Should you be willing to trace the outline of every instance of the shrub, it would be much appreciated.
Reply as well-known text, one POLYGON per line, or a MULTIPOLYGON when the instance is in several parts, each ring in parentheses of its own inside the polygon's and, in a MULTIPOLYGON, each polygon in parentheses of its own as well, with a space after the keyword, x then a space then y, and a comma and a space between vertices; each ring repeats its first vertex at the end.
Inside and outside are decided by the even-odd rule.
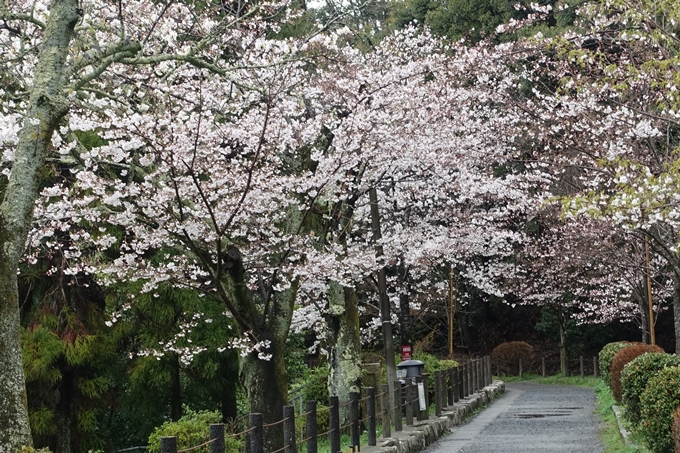
POLYGON ((615 342, 609 343, 602 348, 598 355, 599 367, 599 372, 602 379, 607 385, 611 387, 610 368, 615 355, 620 350, 635 343, 632 343, 623 341, 621 342, 615 342))
POLYGON ((640 398, 642 421, 638 428, 648 447, 655 453, 669 453, 673 451, 672 435, 673 415, 676 409, 680 404, 680 367, 667 367, 658 372, 658 374, 650 379, 640 398))
POLYGON ((612 392, 617 402, 621 403, 621 372, 624 366, 637 357, 645 353, 652 352, 657 352, 664 353, 663 349, 655 345, 638 344, 634 344, 619 350, 614 357, 610 370, 611 380, 611 386, 612 392))
POLYGON ((675 409, 673 414, 672 437, 674 453, 680 453, 680 407, 675 409))
POLYGON ((636 425, 640 423, 640 396, 644 390, 649 380, 665 367, 680 365, 680 357, 676 355, 661 353, 644 353, 626 364, 621 372, 621 389, 622 401, 626 408, 626 416, 629 421, 636 425))
POLYGON ((533 347, 527 343, 522 341, 516 341, 503 343, 494 348, 491 355, 494 364, 502 370, 505 374, 509 374, 510 370, 518 369, 519 361, 521 359, 524 367, 528 366, 531 360, 533 353, 533 347))
MULTIPOLYGON (((153 433, 149 436, 147 451, 151 453, 160 453, 160 437, 173 436, 177 437, 177 450, 184 449, 198 445, 205 442, 209 439, 210 423, 221 423, 221 416, 219 412, 203 411, 192 411, 185 408, 185 415, 175 422, 167 422, 155 429, 153 433)), ((243 444, 243 440, 228 436, 225 428, 225 451, 228 453, 240 453, 243 444)), ((209 453, 209 446, 194 450, 194 453, 209 453)))
POLYGON ((419 352, 413 355, 413 359, 422 361, 424 364, 425 371, 428 375, 428 385, 430 389, 434 389, 434 375, 436 371, 448 369, 458 365, 458 362, 454 360, 442 359, 438 359, 435 355, 419 352))

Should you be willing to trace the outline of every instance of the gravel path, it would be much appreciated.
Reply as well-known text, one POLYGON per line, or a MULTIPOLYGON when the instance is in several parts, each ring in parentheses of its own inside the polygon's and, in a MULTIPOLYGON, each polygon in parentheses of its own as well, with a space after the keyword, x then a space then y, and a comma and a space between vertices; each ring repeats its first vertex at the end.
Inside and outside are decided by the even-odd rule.
POLYGON ((427 453, 529 453, 536 452, 585 453, 603 452, 603 448, 597 436, 600 421, 596 414, 596 400, 593 389, 577 387, 523 383, 508 383, 505 394, 465 424, 452 428, 452 433, 440 439, 427 449, 427 453))

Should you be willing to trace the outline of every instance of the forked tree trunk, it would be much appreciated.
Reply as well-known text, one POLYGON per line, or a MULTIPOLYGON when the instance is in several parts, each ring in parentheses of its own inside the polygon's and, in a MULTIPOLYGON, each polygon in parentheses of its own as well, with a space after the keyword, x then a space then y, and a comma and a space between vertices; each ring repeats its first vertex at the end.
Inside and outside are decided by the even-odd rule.
POLYGON ((10 176, 0 208, 0 452, 15 452, 23 445, 32 445, 31 439, 20 343, 20 323, 17 281, 17 269, 32 219, 35 201, 38 195, 38 173, 43 166, 52 135, 58 123, 68 111, 68 105, 64 97, 65 76, 65 63, 74 28, 80 17, 81 12, 78 0, 53 0, 50 5, 50 11, 28 99, 28 105, 20 133, 10 176))
MULTIPOLYGON (((358 299, 353 288, 343 287, 335 281, 329 283, 329 290, 330 314, 326 317, 329 330, 329 344, 330 350, 328 387, 330 396, 338 396, 340 403, 349 401, 349 392, 359 392, 361 382, 360 351, 360 330, 358 304, 358 299)), ((340 418, 342 425, 346 424, 348 417, 348 411, 341 408, 340 418)))

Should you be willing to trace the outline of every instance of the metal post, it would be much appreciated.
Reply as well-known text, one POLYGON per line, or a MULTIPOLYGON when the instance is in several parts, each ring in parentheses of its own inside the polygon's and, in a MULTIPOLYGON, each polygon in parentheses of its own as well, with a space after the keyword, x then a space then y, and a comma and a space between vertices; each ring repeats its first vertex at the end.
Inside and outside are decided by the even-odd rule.
POLYGON ((367 426, 368 444, 370 446, 376 446, 376 410, 375 389, 370 386, 367 390, 367 414, 368 422, 367 426))
POLYGON ((402 418, 402 386, 399 381, 395 381, 395 390, 392 396, 394 404, 394 409, 393 418, 395 428, 395 432, 403 431, 402 418))
POLYGON ((597 357, 593 357, 593 375, 596 379, 598 376, 598 366, 597 357))
POLYGON ((330 452, 336 453, 340 451, 340 432, 339 409, 339 401, 337 396, 330 396, 329 401, 329 434, 330 452))
POLYGON ((391 428, 390 405, 390 400, 389 387, 386 383, 381 385, 382 393, 381 399, 382 417, 382 437, 387 438, 391 437, 391 428))
POLYGON ((221 424, 210 424, 209 438, 212 442, 209 449, 210 453, 225 453, 225 448, 224 425, 220 423, 221 424))
POLYGON ((175 436, 170 436, 166 437, 161 437, 160 445, 161 449, 161 453, 177 453, 177 440, 175 436))
POLYGON ((580 357, 580 374, 581 378, 584 378, 584 362, 582 354, 580 357))
POLYGON ((284 439, 285 453, 297 453, 297 449, 295 435, 295 408, 292 406, 283 406, 283 425, 284 439))
POLYGON ((264 453, 263 432, 263 418, 262 414, 256 413, 251 413, 249 416, 249 428, 253 430, 249 432, 250 448, 250 453, 264 453))
POLYGON ((306 429, 305 435, 307 439, 307 453, 318 453, 318 443, 317 412, 317 402, 314 400, 310 400, 306 402, 306 429))

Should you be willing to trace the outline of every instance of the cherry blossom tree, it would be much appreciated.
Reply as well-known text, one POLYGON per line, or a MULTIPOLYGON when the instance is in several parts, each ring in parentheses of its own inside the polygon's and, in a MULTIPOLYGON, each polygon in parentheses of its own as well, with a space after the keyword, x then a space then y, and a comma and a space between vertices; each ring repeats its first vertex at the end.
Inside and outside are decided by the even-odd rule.
MULTIPOLYGON (((158 282, 179 275, 233 299, 223 300, 241 326, 249 326, 252 346, 257 345, 260 355, 280 354, 281 350, 264 351, 272 340, 257 330, 257 323, 269 318, 268 331, 285 330, 297 282, 271 272, 263 265, 260 277, 270 279, 276 295, 263 289, 264 319, 253 308, 252 299, 243 271, 243 258, 237 247, 223 237, 245 205, 256 205, 234 234, 254 242, 278 241, 262 232, 294 230, 298 211, 288 209, 285 168, 277 170, 281 177, 273 187, 283 198, 260 199, 249 188, 272 175, 259 159, 264 155, 279 167, 283 156, 273 153, 311 141, 309 130, 318 133, 318 127, 304 127, 306 106, 293 93, 301 85, 304 62, 298 53, 323 44, 323 39, 294 42, 270 40, 263 37, 277 31, 276 20, 293 16, 285 4, 262 2, 233 9, 220 5, 179 3, 165 5, 144 0, 118 2, 94 1, 84 5, 72 0, 54 0, 50 2, 0 2, 0 54, 3 60, 2 87, 2 139, 7 181, 0 210, 2 238, 2 280, 0 340, 1 399, 5 402, 0 410, 0 449, 10 451, 30 443, 20 352, 16 270, 24 249, 38 192, 40 171, 47 159, 59 159, 73 166, 71 185, 50 188, 42 194, 48 201, 37 215, 52 219, 51 229, 60 228, 92 247, 106 249, 119 239, 107 233, 89 230, 103 220, 122 228, 124 249, 110 270, 97 270, 103 282, 136 270, 135 278, 147 279, 149 292, 158 282), (200 234, 214 246, 211 250, 195 248, 193 256, 157 257, 160 245, 172 246, 175 234, 184 239, 189 248, 200 234), (107 141, 105 145, 88 149, 81 140, 90 132, 107 141), (209 165, 221 161, 227 167, 221 177, 208 181, 209 165), (228 207, 216 216, 213 203, 223 199, 220 189, 229 193, 228 207), (153 223, 155 209, 169 209, 166 223, 153 223), (166 261, 137 267, 143 253, 166 261), (148 197, 133 208, 124 203, 126 197, 148 197), (276 217, 258 217, 258 213, 283 207, 276 217), (71 190, 79 190, 85 197, 70 205, 71 190), (184 198, 187 185, 197 190, 197 199, 184 198), (116 184, 101 176, 106 170, 120 180, 116 184), (219 179, 232 173, 239 181, 219 179), (304 126, 282 130, 290 122, 304 126), (197 227, 189 219, 201 219, 197 227)), ((253 394, 274 393, 265 398, 280 406, 284 398, 283 384, 263 385, 254 373, 247 374, 253 394)), ((74 263, 81 252, 76 245, 70 252, 74 262, 71 272, 96 272, 92 262, 74 263)), ((253 410, 276 415, 255 403, 253 410)), ((292 261, 296 258, 280 253, 278 259, 292 261)), ((256 254, 252 259, 263 263, 267 258, 256 254)), ((40 231, 30 241, 40 241, 40 231)), ((281 252, 281 243, 271 253, 281 252)))

